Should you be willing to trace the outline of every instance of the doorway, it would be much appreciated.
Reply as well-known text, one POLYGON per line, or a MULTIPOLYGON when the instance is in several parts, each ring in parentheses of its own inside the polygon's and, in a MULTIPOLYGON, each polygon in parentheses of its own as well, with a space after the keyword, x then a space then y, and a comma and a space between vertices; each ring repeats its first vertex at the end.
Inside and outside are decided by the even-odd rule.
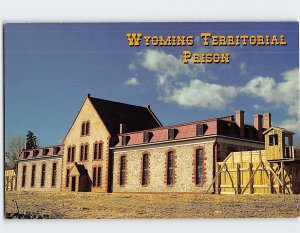
POLYGON ((76 191, 76 178, 77 177, 73 176, 71 182, 71 191, 76 191))

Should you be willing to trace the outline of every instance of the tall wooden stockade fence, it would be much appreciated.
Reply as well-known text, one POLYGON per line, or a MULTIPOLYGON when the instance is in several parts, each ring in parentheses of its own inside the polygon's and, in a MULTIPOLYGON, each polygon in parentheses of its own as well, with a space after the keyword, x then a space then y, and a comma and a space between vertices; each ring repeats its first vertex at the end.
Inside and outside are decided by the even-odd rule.
POLYGON ((210 191, 213 185, 215 185, 216 194, 291 194, 300 193, 300 162, 290 162, 286 161, 276 162, 270 162, 266 160, 265 150, 260 150, 258 151, 249 151, 233 152, 229 154, 223 162, 218 162, 217 165, 216 174, 214 179, 206 192, 210 191))

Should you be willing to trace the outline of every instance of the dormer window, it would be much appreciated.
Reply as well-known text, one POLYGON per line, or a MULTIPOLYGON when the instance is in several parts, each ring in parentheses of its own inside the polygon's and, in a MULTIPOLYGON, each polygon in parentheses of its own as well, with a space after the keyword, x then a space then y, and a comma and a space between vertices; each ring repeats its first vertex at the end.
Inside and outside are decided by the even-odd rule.
POLYGON ((90 133, 90 122, 88 121, 86 121, 82 123, 81 130, 81 136, 88 136, 90 133))
POLYGON ((171 128, 169 129, 168 130, 168 140, 174 140, 175 138, 175 129, 171 128))
POLYGON ((43 155, 48 155, 49 151, 50 150, 46 148, 44 149, 43 150, 43 155))
POLYGON ((60 147, 54 147, 54 155, 57 155, 59 153, 60 149, 60 147))
POLYGON ((122 144, 123 146, 127 145, 128 140, 128 136, 122 136, 122 144))
POLYGON ((146 143, 150 142, 152 134, 151 132, 147 131, 143 133, 143 142, 146 143))
POLYGON ((196 127, 196 135, 199 136, 203 136, 204 134, 204 129, 203 124, 197 124, 196 127))
POLYGON ((27 158, 30 154, 30 152, 29 151, 25 151, 24 154, 24 158, 27 158))
POLYGON ((35 157, 39 154, 39 150, 33 150, 33 157, 35 157))

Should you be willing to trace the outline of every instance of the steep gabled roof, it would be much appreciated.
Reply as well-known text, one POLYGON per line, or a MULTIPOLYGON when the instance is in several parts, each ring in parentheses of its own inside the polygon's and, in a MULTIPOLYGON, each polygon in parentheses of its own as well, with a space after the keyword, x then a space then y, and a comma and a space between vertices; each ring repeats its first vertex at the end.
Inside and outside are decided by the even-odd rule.
POLYGON ((126 124, 126 132, 129 132, 143 130, 159 127, 163 126, 158 119, 154 114, 149 107, 145 107, 132 105, 123 103, 117 102, 91 97, 89 97, 91 102, 111 135, 117 135, 119 132, 119 127, 121 123, 126 124))

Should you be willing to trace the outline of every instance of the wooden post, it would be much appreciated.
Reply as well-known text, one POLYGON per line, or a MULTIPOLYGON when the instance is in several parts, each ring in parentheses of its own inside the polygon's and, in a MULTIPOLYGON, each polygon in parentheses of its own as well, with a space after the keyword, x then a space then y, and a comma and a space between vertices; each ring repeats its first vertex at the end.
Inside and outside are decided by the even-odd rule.
POLYGON ((282 193, 285 194, 285 187, 286 189, 285 185, 286 187, 285 183, 284 170, 284 164, 285 163, 281 162, 281 175, 282 189, 282 193))
MULTIPOLYGON (((217 174, 216 175, 217 179, 216 177, 216 194, 220 194, 221 190, 220 191, 221 177, 221 172, 217 174)), ((216 167, 218 172, 221 168, 221 167, 217 162, 216 167)))
MULTIPOLYGON (((253 188, 254 183, 254 179, 251 179, 249 185, 249 193, 252 194, 254 193, 254 186, 253 188)), ((249 163, 249 178, 252 177, 253 171, 253 164, 251 163, 249 163)))
POLYGON ((237 174, 236 172, 237 178, 236 176, 237 182, 237 188, 236 191, 237 189, 237 194, 240 194, 241 192, 240 186, 241 184, 240 169, 240 163, 237 163, 237 174))
POLYGON ((270 188, 269 186, 270 192, 270 194, 273 194, 274 193, 274 189, 273 186, 274 184, 273 179, 273 175, 271 171, 272 168, 273 170, 273 164, 271 163, 269 163, 270 168, 269 173, 269 184, 270 188))

